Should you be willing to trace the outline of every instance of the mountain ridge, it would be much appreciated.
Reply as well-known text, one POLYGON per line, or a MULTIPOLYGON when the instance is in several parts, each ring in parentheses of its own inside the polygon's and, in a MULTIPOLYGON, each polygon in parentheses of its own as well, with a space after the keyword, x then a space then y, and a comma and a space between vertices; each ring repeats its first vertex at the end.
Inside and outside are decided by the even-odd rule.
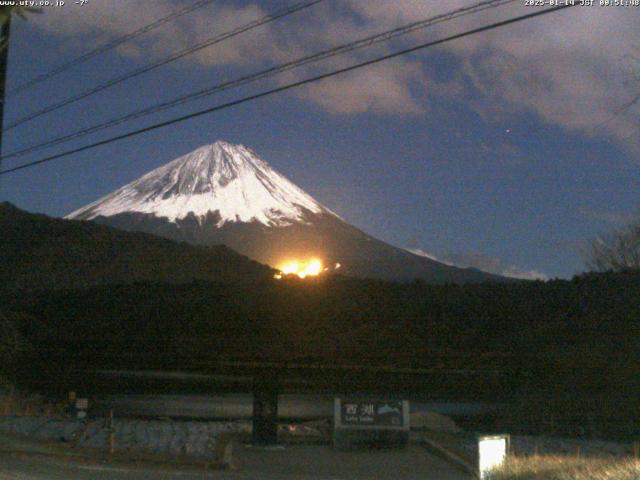
POLYGON ((278 268, 285 261, 318 258, 326 265, 340 264, 344 275, 395 281, 412 281, 417 279, 435 283, 459 283, 512 280, 475 269, 451 266, 388 244, 351 225, 272 168, 247 147, 218 141, 213 144, 203 146, 164 165, 92 203, 69 214, 65 218, 93 221, 129 231, 143 231, 164 237, 197 245, 225 244, 234 250, 259 262, 278 268))
POLYGON ((220 214, 219 227, 228 222, 245 222, 256 221, 268 226, 281 226, 302 220, 304 211, 336 215, 272 168, 251 150, 241 145, 232 145, 222 140, 212 144, 202 146, 193 151, 149 172, 145 175, 88 205, 68 214, 65 219, 90 220, 102 215, 107 217, 126 212, 150 213, 174 223, 192 213, 198 217, 217 210, 220 214))
POLYGON ((142 232, 127 232, 97 223, 67 220, 26 212, 7 202, 0 204, 0 263, 5 268, 0 268, 0 287, 11 289, 39 289, 84 288, 95 285, 147 282, 177 284, 198 281, 209 281, 227 283, 248 283, 270 281, 276 271, 233 251, 224 245, 208 246, 196 246, 177 242, 142 232))

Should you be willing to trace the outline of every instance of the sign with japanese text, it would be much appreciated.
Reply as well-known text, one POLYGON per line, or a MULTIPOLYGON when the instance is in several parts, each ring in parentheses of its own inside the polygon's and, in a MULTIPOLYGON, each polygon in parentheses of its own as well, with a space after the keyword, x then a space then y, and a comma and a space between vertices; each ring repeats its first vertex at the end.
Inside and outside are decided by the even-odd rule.
POLYGON ((335 411, 336 415, 336 428, 346 428, 361 427, 391 429, 408 429, 409 417, 408 406, 408 402, 400 400, 380 400, 358 399, 336 399, 335 411))

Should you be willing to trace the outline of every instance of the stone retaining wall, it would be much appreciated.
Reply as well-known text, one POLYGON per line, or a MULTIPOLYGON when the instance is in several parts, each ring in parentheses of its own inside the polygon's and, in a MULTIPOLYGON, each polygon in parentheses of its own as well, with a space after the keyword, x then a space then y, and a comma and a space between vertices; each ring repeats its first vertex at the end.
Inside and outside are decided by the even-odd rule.
MULTIPOLYGON (((203 458, 215 458, 215 445, 219 432, 251 432, 251 421, 203 421, 139 420, 115 418, 113 422, 113 429, 115 437, 115 449, 120 451, 135 450, 143 450, 153 453, 175 455, 184 455, 203 458)), ((79 420, 75 419, 56 419, 28 416, 14 417, 0 417, 0 430, 25 435, 44 440, 71 442, 78 446, 100 448, 108 448, 109 436, 104 419, 79 420)))

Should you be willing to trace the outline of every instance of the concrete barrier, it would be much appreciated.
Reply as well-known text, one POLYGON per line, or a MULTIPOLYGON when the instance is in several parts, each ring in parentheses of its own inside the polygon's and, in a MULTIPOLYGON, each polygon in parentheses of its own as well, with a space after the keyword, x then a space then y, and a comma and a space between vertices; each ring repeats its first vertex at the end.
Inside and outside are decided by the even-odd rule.
MULTIPOLYGON (((148 452, 176 456, 185 456, 198 458, 217 459, 216 444, 219 438, 227 439, 226 434, 250 433, 251 425, 249 421, 208 422, 117 419, 116 417, 111 426, 115 451, 139 450, 148 452)), ((71 442, 78 446, 105 449, 110 449, 110 436, 104 419, 81 420, 75 419, 51 419, 36 417, 0 417, 0 430, 34 437, 38 439, 71 442)))

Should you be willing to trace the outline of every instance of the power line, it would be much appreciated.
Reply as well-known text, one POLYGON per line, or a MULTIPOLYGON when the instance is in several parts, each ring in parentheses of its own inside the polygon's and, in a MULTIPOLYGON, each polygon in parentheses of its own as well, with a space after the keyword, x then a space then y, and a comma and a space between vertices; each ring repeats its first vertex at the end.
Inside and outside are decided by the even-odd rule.
POLYGON ((64 157, 138 135, 167 126, 235 106, 315 82, 394 58, 462 38, 523 21, 572 7, 579 4, 567 4, 530 13, 487 25, 436 40, 425 43, 340 69, 265 91, 203 110, 162 122, 146 127, 80 147, 1 171, 0 175, 6 174, 38 165, 64 157))
POLYGON ((310 7, 324 0, 310 0, 287 7, 253 21, 247 24, 211 38, 194 46, 189 47, 156 62, 120 76, 106 82, 83 92, 56 103, 50 105, 42 109, 22 117, 6 126, 3 131, 7 131, 41 116, 64 107, 121 83, 141 75, 145 73, 170 63, 208 47, 219 43, 253 29, 310 7))
MULTIPOLYGON (((6 97, 5 89, 7 68, 9 52, 11 23, 12 15, 12 11, 8 11, 5 13, 6 17, 2 20, 0 20, 1 25, 0 26, 0 155, 2 151, 2 128, 4 117, 4 100, 6 97)), ((0 168, 2 163, 0 156, 0 168)))
POLYGON ((152 114, 208 96, 226 90, 268 78, 287 71, 352 51, 374 45, 415 31, 430 26, 466 15, 477 13, 490 8, 494 8, 514 2, 519 0, 486 0, 476 4, 415 22, 390 30, 309 55, 248 75, 214 85, 205 89, 182 96, 90 127, 6 154, 0 159, 6 159, 23 156, 29 153, 78 138, 152 114))
POLYGON ((199 0, 194 3, 140 28, 130 33, 117 38, 94 49, 80 56, 58 66, 47 72, 41 74, 19 85, 8 92, 7 96, 9 97, 32 87, 93 58, 117 47, 124 43, 136 38, 174 20, 209 4, 215 0, 199 0))
POLYGON ((599 123, 590 129, 593 131, 597 131, 610 124, 614 120, 618 117, 624 114, 633 107, 640 102, 640 93, 636 93, 631 100, 625 103, 616 109, 609 118, 599 123))

